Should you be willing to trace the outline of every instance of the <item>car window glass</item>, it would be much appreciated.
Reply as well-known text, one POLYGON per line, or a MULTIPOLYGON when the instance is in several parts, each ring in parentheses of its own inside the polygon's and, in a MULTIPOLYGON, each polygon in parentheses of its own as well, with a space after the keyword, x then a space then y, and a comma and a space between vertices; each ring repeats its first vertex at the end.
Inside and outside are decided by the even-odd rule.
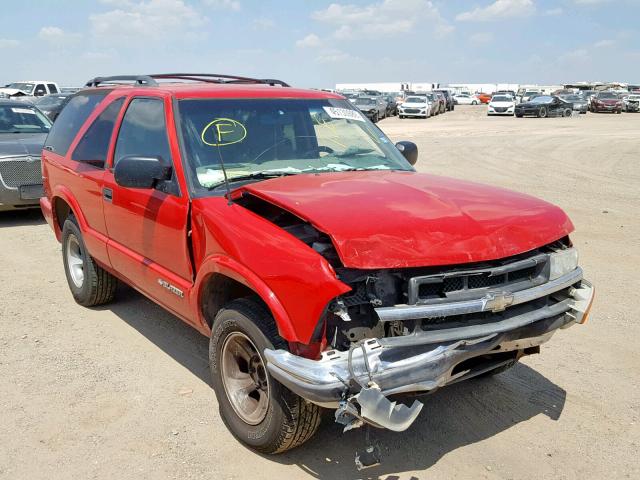
POLYGON ((58 93, 58 90, 54 84, 47 84, 47 85, 49 89, 49 93, 58 93))
POLYGON ((166 127, 163 101, 161 99, 137 98, 132 100, 127 109, 119 131, 114 160, 114 166, 122 157, 129 156, 159 157, 168 164, 172 163, 166 127))
POLYGON ((34 92, 34 94, 35 96, 44 95, 47 93, 44 84, 38 84, 35 89, 34 92))
POLYGON ((124 102, 124 98, 119 98, 113 102, 98 116, 87 130, 73 152, 72 156, 72 160, 84 162, 99 168, 104 168, 109 148, 112 133, 118 115, 124 102))
POLYGON ((109 91, 94 91, 76 95, 69 100, 58 116, 45 142, 45 148, 61 155, 66 155, 70 145, 80 129, 86 120, 108 92, 109 91))

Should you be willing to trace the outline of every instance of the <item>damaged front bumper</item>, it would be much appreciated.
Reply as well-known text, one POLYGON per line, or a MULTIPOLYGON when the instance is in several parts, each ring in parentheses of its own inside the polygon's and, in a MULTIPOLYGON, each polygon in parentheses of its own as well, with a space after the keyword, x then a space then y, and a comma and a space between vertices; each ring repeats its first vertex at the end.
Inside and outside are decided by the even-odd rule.
MULTIPOLYGON (((408 407, 390 402, 386 397, 393 394, 413 392, 428 392, 448 384, 475 376, 510 362, 550 339, 556 330, 577 323, 584 323, 593 299, 594 290, 591 284, 582 278, 582 270, 578 268, 579 272, 555 282, 556 290, 550 291, 538 288, 536 296, 552 295, 562 287, 567 294, 566 298, 543 307, 525 311, 513 309, 514 313, 499 321, 452 328, 433 329, 402 336, 363 340, 348 351, 327 351, 316 361, 294 355, 284 350, 264 350, 268 370, 274 378, 295 393, 311 402, 327 408, 339 408, 335 418, 349 428, 363 422, 401 432, 409 427, 419 413, 422 406, 419 401, 408 407), (483 362, 465 362, 476 358, 482 358, 483 362), (504 357, 504 352, 514 352, 513 356, 504 357)), ((486 305, 470 305, 468 301, 466 305, 448 306, 453 309, 462 308, 468 312, 485 310, 486 305)), ((399 316, 407 318, 406 307, 399 316)))

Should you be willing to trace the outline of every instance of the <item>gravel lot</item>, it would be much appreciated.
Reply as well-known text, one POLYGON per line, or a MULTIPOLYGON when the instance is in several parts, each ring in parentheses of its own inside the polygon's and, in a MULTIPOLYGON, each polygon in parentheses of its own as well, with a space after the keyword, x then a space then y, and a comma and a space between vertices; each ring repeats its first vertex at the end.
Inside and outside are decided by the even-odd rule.
POLYGON ((386 119, 378 124, 395 140, 414 140, 420 148, 419 170, 497 185, 539 196, 564 208, 577 226, 573 238, 588 276, 597 286, 596 302, 588 324, 559 332, 538 356, 528 357, 512 371, 487 380, 475 380, 448 387, 427 398, 420 418, 406 433, 374 432, 384 451, 384 465, 358 474, 353 463, 354 452, 363 446, 363 431, 343 433, 328 417, 318 435, 303 447, 280 456, 264 457, 244 448, 224 428, 208 378, 206 339, 126 286, 120 288, 116 302, 107 308, 85 309, 74 303, 65 282, 59 245, 38 212, 0 213, 0 283, 4 291, 0 301, 0 478, 27 479, 301 478, 462 479, 603 479, 640 478, 640 381, 638 301, 640 256, 640 115, 589 114, 571 118, 543 119, 487 118, 484 107, 465 107, 429 120, 386 119))

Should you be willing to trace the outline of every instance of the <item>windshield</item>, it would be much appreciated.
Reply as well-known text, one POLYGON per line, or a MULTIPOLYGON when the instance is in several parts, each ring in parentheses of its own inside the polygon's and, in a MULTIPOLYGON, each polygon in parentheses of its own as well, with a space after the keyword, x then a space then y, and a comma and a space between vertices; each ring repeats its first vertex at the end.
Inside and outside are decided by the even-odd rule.
POLYGON ((500 96, 496 96, 492 97, 491 101, 494 102, 513 102, 513 101, 512 97, 508 96, 498 95, 500 96))
POLYGON ((32 83, 16 82, 18 83, 11 83, 7 88, 15 89, 23 91, 28 94, 32 94, 31 93, 36 85, 32 83))
POLYGON ((540 95, 539 92, 526 92, 525 91, 524 96, 527 96, 540 95))
POLYGON ((628 100, 640 100, 640 95, 629 95, 628 98, 628 100))
POLYGON ((547 103, 551 102, 553 98, 550 96, 537 96, 531 100, 531 103, 547 103))
POLYGON ((369 98, 365 98, 361 97, 356 99, 356 105, 375 105, 376 103, 375 99, 369 98))
POLYGON ((220 164, 221 157, 229 179, 232 183, 234 178, 282 174, 315 173, 350 170, 413 170, 391 141, 347 101, 331 99, 189 99, 179 101, 179 115, 188 173, 193 188, 201 193, 221 187, 224 179, 220 164))
POLYGON ((51 127, 51 123, 42 113, 35 109, 26 105, 22 106, 8 105, 2 105, 0 108, 0 133, 47 133, 51 127))
POLYGON ((602 99, 618 99, 617 95, 615 93, 611 92, 603 92, 599 94, 598 97, 602 99))
POLYGON ((583 101, 583 98, 578 95, 563 95, 561 98, 568 101, 583 101))
POLYGON ((425 103, 426 101, 426 97, 408 97, 405 101, 405 103, 425 103))

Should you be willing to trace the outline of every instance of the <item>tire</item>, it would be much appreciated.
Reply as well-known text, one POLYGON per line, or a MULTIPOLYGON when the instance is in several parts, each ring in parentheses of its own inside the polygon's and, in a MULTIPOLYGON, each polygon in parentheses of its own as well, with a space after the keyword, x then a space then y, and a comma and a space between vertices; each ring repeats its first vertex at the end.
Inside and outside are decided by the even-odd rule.
POLYGON ((117 285, 117 279, 103 268, 96 264, 87 251, 78 223, 74 216, 70 215, 64 222, 62 232, 62 243, 63 263, 68 284, 75 301, 82 306, 89 307, 105 304, 113 300, 117 285))
POLYGON ((220 414, 226 426, 239 441, 262 453, 277 454, 299 446, 313 436, 320 423, 320 408, 306 401, 280 384, 268 374, 262 352, 267 348, 287 348, 286 343, 278 334, 274 319, 266 308, 256 301, 244 298, 232 301, 217 314, 213 323, 209 349, 209 356, 213 387, 218 400, 220 414), (241 360, 235 371, 235 377, 229 374, 233 369, 233 361, 228 358, 238 355, 237 341, 252 348, 253 354, 244 364, 248 373, 242 371, 241 360), (242 392, 248 388, 255 388, 249 394, 245 394, 245 400, 236 400, 233 405, 229 393, 234 381, 239 382, 238 375, 247 381, 255 381, 254 387, 238 387, 242 392), (250 396, 257 405, 256 410, 260 415, 250 415, 248 411, 252 406, 245 401, 250 396), (266 406, 259 408, 264 395, 266 399, 266 406), (251 365, 257 366, 252 373, 251 365), (257 394, 260 400, 254 399, 257 394))
POLYGON ((563 113, 563 117, 571 117, 572 115, 572 110, 570 109, 565 109, 563 113))
POLYGON ((379 116, 377 113, 373 115, 372 119, 372 123, 377 123, 379 120, 379 116))
POLYGON ((403 115, 399 115, 399 119, 404 119, 405 117, 403 115))
POLYGON ((546 118, 548 114, 546 109, 545 107, 541 107, 538 112, 538 115, 536 115, 540 118, 546 118))
POLYGON ((620 114, 623 112, 620 110, 619 110, 615 113, 620 114))
POLYGON ((522 118, 523 116, 523 114, 516 114, 514 115, 518 118, 522 118))
POLYGON ((474 100, 474 101, 471 102, 471 105, 478 105, 478 102, 474 100))

